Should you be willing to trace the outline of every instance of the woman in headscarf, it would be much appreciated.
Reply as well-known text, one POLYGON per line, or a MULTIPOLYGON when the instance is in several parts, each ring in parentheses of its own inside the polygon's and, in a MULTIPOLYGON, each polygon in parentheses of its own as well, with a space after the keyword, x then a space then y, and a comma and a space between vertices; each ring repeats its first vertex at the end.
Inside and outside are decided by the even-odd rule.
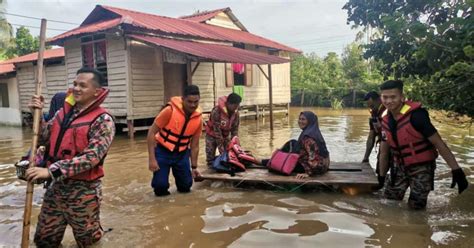
POLYGON ((300 113, 298 123, 300 128, 303 130, 298 139, 299 157, 297 166, 294 171, 298 173, 296 178, 301 179, 311 176, 324 174, 328 171, 330 162, 329 154, 323 137, 319 128, 318 119, 314 113, 310 111, 305 111, 300 113))

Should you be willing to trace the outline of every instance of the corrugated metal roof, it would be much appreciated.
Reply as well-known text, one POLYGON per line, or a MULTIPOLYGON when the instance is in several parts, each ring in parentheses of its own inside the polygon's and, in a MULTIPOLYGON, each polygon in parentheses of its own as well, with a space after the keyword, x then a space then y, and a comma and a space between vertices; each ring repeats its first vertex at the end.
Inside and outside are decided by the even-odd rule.
POLYGON ((106 30, 114 27, 117 26, 123 22, 122 18, 114 18, 116 19, 107 20, 87 25, 81 26, 54 37, 48 40, 49 43, 53 43, 58 40, 79 35, 97 32, 106 30))
POLYGON ((3 64, 0 64, 0 75, 7 74, 15 71, 15 68, 13 64, 11 63, 7 63, 3 64))
POLYGON ((290 62, 289 60, 281 57, 269 55, 224 45, 178 40, 139 35, 128 35, 133 39, 147 43, 165 47, 174 50, 195 56, 208 61, 235 63, 254 64, 277 64, 290 62))
MULTIPOLYGON (((3 61, 0 61, 0 74, 6 74, 4 73, 14 72, 15 70, 14 64, 16 63, 20 63, 36 61, 38 57, 38 52, 34 52, 29 54, 3 61)), ((64 57, 64 48, 60 47, 60 48, 51 49, 47 50, 44 51, 43 58, 45 60, 64 57)))
POLYGON ((144 29, 152 31, 185 36, 191 36, 213 40, 234 42, 257 45, 293 52, 301 52, 301 51, 284 45, 274 41, 255 35, 248 32, 220 27, 183 19, 173 18, 144 13, 112 7, 98 5, 85 20, 100 20, 100 14, 107 18, 115 18, 111 20, 101 21, 78 28, 52 38, 50 42, 56 42, 62 39, 75 35, 103 30, 121 24, 127 24, 133 27, 144 29), (118 15, 123 18, 119 19, 115 16, 118 15), (99 25, 103 28, 94 27, 99 25), (118 24, 111 25, 116 22, 118 24), (108 14, 103 11, 108 11, 108 14))

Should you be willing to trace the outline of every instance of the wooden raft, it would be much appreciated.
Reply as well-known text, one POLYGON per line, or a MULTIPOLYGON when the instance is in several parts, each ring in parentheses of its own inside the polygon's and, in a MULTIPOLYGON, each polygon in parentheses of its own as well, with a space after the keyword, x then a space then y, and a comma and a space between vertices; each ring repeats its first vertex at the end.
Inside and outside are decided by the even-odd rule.
POLYGON ((295 174, 288 176, 276 174, 263 167, 250 167, 244 172, 236 173, 234 177, 225 173, 216 173, 213 169, 208 169, 202 172, 202 179, 206 180, 219 181, 243 182, 262 183, 268 182, 274 184, 295 184, 316 185, 339 186, 374 186, 378 185, 378 181, 373 169, 371 168, 370 164, 350 162, 332 162, 329 171, 322 175, 299 180, 295 178, 295 174))

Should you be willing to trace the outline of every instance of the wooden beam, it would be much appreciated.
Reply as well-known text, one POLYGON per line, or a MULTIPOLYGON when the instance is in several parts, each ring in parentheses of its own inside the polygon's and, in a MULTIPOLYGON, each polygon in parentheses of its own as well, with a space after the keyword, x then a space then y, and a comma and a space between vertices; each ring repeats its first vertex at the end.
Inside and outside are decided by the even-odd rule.
POLYGON ((127 124, 128 134, 129 138, 132 139, 134 138, 135 129, 134 126, 134 120, 127 120, 127 124))
POLYGON ((272 85, 272 69, 271 64, 268 64, 268 73, 269 91, 269 101, 270 119, 270 130, 273 130, 273 102, 272 85))
POLYGON ((188 60, 187 63, 187 85, 192 85, 192 76, 191 61, 188 60))
POLYGON ((191 76, 194 76, 195 71, 196 71, 200 64, 200 62, 197 62, 196 66, 194 67, 192 71, 191 76))
POLYGON ((267 79, 268 80, 269 80, 269 76, 265 73, 262 67, 258 64, 257 65, 258 67, 263 74, 267 79))

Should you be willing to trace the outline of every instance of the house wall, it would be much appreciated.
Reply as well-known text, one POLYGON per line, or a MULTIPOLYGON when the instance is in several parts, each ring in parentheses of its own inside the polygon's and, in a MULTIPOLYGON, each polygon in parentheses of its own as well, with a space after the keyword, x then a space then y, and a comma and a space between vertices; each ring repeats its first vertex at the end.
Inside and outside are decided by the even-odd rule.
MULTIPOLYGON (((215 63, 216 94, 214 95, 212 68, 212 63, 201 63, 193 76, 193 84, 200 86, 201 96, 201 108, 206 112, 211 110, 214 105, 215 98, 232 93, 232 87, 227 87, 225 81, 225 63, 215 63)), ((241 106, 260 105, 269 104, 269 98, 268 81, 260 70, 257 65, 252 65, 253 81, 251 86, 244 86, 244 99, 241 106)), ((290 79, 290 63, 280 64, 272 65, 273 104, 285 104, 291 102, 290 79)), ((268 76, 268 65, 260 65, 265 72, 268 76)), ((194 68, 196 63, 192 63, 192 68, 194 68)), ((284 54, 279 55, 283 57, 286 55, 284 54)))
POLYGON ((6 83, 8 88, 9 108, 18 109, 19 109, 20 106, 18 88, 17 81, 16 77, 11 77, 11 78, 0 80, 0 83, 6 83))
POLYGON ((19 109, 19 97, 16 77, 9 77, 11 78, 0 79, 0 84, 6 84, 8 89, 9 107, 0 107, 0 124, 13 125, 21 125, 21 113, 19 109))
POLYGON ((161 49, 156 48, 135 42, 130 43, 129 55, 130 77, 130 98, 131 102, 130 111, 128 119, 135 119, 155 117, 163 105, 164 101, 164 92, 163 61, 161 49))
MULTIPOLYGON (((29 62, 30 63, 24 63, 16 64, 16 74, 18 86, 19 100, 19 110, 25 112, 29 112, 28 103, 33 95, 36 93, 36 66, 33 66, 33 63, 29 62)), ((48 91, 46 85, 46 76, 44 72, 46 68, 43 68, 42 94, 45 99, 45 106, 43 111, 47 112, 49 108, 50 97, 49 99, 48 91)))
POLYGON ((228 15, 222 12, 221 12, 213 18, 209 20, 206 21, 206 24, 215 25, 213 26, 218 26, 231 29, 240 30, 241 30, 238 26, 234 24, 234 22, 230 19, 228 15))
MULTIPOLYGON (((108 87, 110 91, 109 95, 104 102, 103 106, 108 109, 111 114, 115 116, 127 116, 127 86, 128 70, 126 58, 127 54, 126 47, 123 37, 120 37, 112 35, 106 35, 107 59, 108 81, 108 87)), ((83 63, 82 64, 81 44, 80 39, 74 39, 70 40, 67 40, 64 45, 65 51, 65 60, 68 85, 71 86, 76 76, 76 72, 82 67, 83 63)))

